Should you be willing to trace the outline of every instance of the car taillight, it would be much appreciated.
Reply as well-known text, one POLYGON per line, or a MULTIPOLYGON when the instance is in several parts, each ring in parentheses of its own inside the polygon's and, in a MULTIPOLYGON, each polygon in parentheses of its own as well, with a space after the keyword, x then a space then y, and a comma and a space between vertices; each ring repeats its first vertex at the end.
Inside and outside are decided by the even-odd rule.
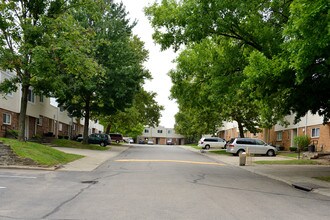
POLYGON ((229 147, 234 147, 234 145, 232 144, 230 144, 229 147))

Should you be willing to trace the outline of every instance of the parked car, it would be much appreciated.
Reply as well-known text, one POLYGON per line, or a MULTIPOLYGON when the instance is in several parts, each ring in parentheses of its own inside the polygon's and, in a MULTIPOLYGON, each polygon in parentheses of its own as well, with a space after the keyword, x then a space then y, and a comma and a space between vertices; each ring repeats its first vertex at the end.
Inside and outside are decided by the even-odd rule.
POLYGON ((122 134, 116 133, 111 133, 109 134, 110 136, 112 141, 117 143, 117 144, 121 142, 122 140, 123 142, 123 138, 122 134))
POLYGON ((148 140, 147 143, 149 145, 153 145, 154 144, 153 140, 148 140))
POLYGON ((168 139, 166 142, 167 145, 174 145, 175 144, 172 139, 168 139))
POLYGON ((198 143, 198 146, 204 148, 202 149, 219 148, 224 148, 226 144, 226 141, 224 139, 217 137, 204 137, 200 139, 198 143))
POLYGON ((101 146, 108 146, 106 145, 111 144, 111 137, 107 134, 101 134, 93 133, 95 134, 90 134, 88 137, 88 143, 93 144, 99 144, 101 146))
POLYGON ((124 142, 129 143, 134 143, 134 142, 133 138, 129 137, 124 137, 123 140, 124 142))
POLYGON ((145 144, 145 140, 144 142, 141 138, 138 142, 140 144, 145 144))
POLYGON ((259 139, 251 138, 233 138, 228 142, 226 151, 233 154, 234 155, 238 155, 244 152, 248 152, 254 154, 258 154, 270 156, 276 156, 277 152, 276 148, 270 145, 259 139))

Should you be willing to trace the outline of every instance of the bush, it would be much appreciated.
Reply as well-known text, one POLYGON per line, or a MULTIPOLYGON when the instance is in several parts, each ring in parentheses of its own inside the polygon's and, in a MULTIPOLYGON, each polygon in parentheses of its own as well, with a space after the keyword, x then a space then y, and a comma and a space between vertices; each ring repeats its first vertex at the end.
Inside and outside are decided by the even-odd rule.
POLYGON ((310 142, 310 138, 306 135, 301 135, 303 136, 296 136, 294 139, 294 143, 296 144, 299 151, 306 149, 307 149, 310 142))
POLYGON ((12 138, 17 139, 18 135, 18 130, 17 130, 9 129, 11 130, 7 130, 5 134, 6 137, 8 138, 12 138))
POLYGON ((297 151, 297 147, 291 147, 288 149, 292 152, 296 152, 297 151))

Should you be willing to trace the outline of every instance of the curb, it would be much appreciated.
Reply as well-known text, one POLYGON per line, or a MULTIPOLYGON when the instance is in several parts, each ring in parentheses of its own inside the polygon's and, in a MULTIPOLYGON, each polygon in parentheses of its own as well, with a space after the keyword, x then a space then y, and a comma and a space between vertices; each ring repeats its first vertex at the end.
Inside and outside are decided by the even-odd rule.
POLYGON ((15 169, 32 170, 37 170, 50 171, 54 171, 62 167, 62 165, 51 167, 41 167, 35 166, 37 167, 31 166, 21 166, 11 165, 5 166, 7 165, 2 165, 1 164, 0 169, 15 169))

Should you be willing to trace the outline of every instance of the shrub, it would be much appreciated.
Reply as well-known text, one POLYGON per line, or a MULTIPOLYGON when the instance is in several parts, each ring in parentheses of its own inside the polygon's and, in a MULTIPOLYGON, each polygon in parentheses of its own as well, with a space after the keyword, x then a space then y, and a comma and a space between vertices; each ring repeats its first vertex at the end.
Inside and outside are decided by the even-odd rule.
POLYGON ((310 142, 310 138, 306 135, 301 135, 303 136, 296 136, 294 139, 294 143, 296 144, 299 151, 306 149, 307 149, 310 142))
POLYGON ((297 147, 291 147, 288 149, 292 152, 296 152, 297 151, 297 147))
POLYGON ((17 130, 9 129, 11 130, 7 130, 5 134, 5 136, 9 138, 13 138, 17 139, 18 135, 18 130, 17 130))

